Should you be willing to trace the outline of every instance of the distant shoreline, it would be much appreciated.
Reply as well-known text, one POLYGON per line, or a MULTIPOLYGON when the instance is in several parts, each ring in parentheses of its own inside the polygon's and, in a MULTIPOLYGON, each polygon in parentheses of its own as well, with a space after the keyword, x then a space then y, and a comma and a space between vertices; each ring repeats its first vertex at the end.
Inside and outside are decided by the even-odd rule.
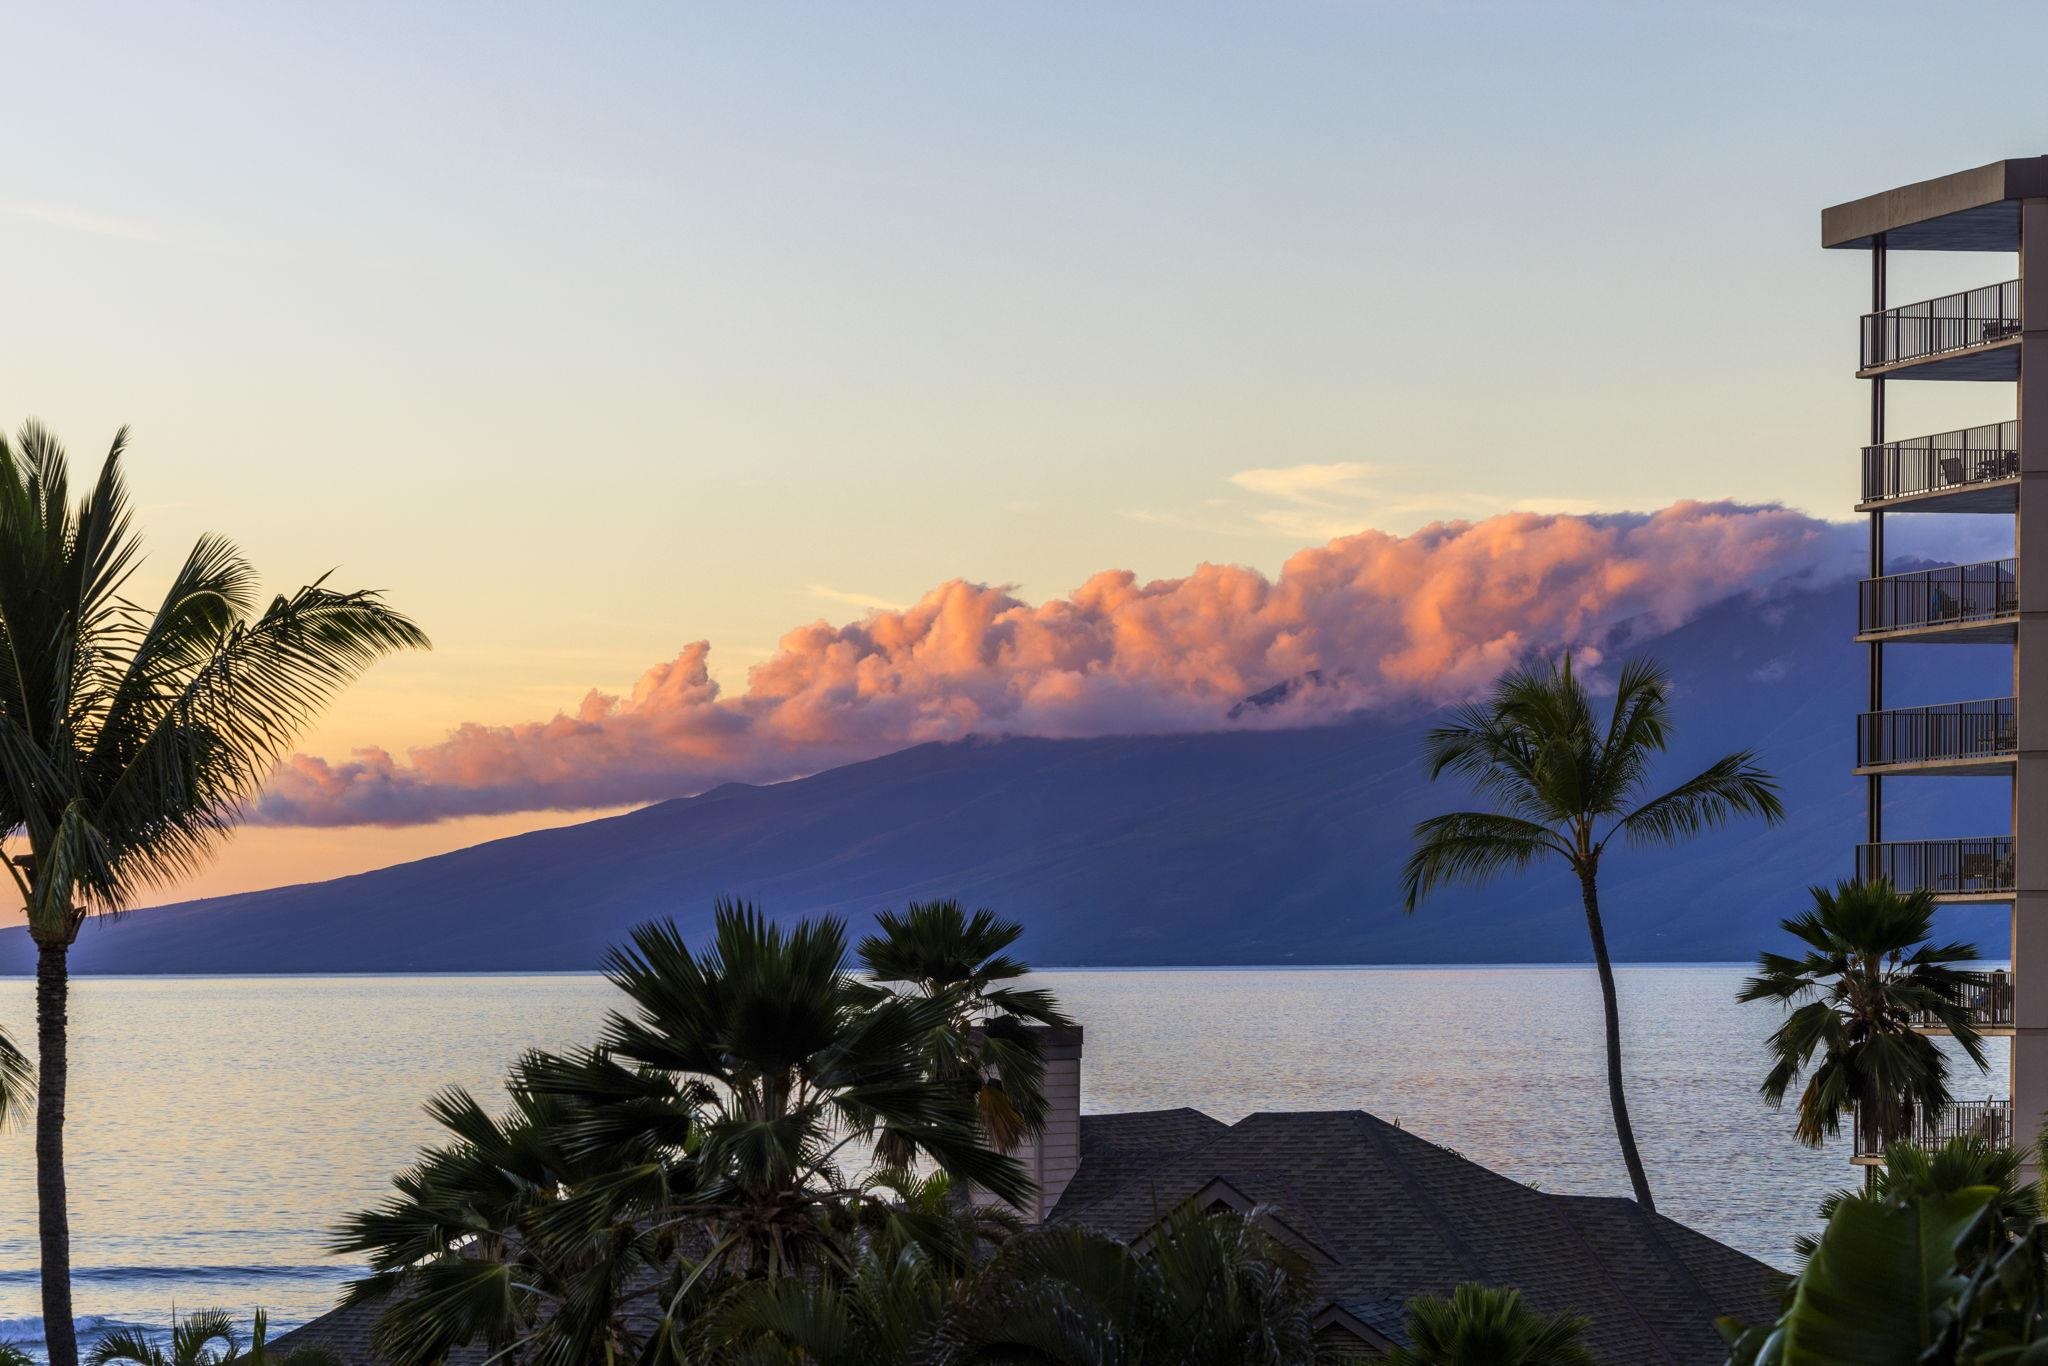
MULTIPOLYGON (((1534 962, 1109 965, 1097 964, 1037 964, 1033 972, 1049 973, 1350 972, 1388 972, 1481 970, 1498 971, 1593 970, 1592 962, 1534 962)), ((475 970, 305 971, 195 973, 73 973, 73 980, 121 981, 332 978, 337 979, 438 978, 602 978, 601 970, 550 970, 482 969, 475 970)), ((1749 968, 1751 963, 1725 960, 1647 960, 1639 962, 1616 961, 1616 968, 1641 969, 1749 968)), ((0 973, 0 981, 34 981, 34 974, 0 973)))

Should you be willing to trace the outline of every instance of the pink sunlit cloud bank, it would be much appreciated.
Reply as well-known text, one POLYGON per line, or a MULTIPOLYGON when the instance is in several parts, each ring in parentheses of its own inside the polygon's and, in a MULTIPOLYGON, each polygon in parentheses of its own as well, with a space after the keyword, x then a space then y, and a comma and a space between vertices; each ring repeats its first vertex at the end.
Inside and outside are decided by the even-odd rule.
POLYGON ((1683 502, 1654 513, 1575 516, 1519 513, 1427 527, 1404 537, 1369 530, 1295 553, 1273 580, 1249 568, 1204 564, 1185 577, 1142 583, 1127 571, 1102 571, 1066 597, 1031 605, 1002 588, 951 580, 906 609, 875 611, 847 626, 818 621, 787 632, 772 658, 750 670, 745 693, 726 697, 708 674, 709 643, 698 640, 644 673, 624 697, 592 690, 575 709, 538 722, 467 725, 400 758, 379 748, 360 750, 341 763, 300 754, 281 767, 251 815, 270 825, 406 825, 463 815, 615 806, 691 794, 728 781, 777 781, 920 743, 980 734, 1066 737, 1313 724, 1350 712, 1465 698, 1530 654, 1569 646, 1596 651, 1626 622, 1637 630, 1671 630, 1714 602, 1789 579, 1816 581, 1855 573, 1860 532, 1780 507, 1683 502), (1236 703, 1275 684, 1313 674, 1321 683, 1233 719, 1236 703))

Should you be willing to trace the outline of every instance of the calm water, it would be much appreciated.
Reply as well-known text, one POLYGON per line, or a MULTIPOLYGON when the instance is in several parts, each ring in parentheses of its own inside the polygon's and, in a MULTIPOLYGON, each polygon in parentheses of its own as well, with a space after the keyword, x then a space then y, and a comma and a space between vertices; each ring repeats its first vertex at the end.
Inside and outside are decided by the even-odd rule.
MULTIPOLYGON (((434 1134, 419 1105, 450 1082, 490 1092, 518 1050, 591 1041, 613 992, 592 976, 353 978, 89 979, 75 984, 71 1180, 79 1313, 158 1326, 177 1307, 269 1308, 275 1323, 295 1323, 325 1310, 351 1268, 326 1256, 323 1242, 336 1216, 379 1200, 391 1174, 434 1134)), ((1083 1096, 1086 1111, 1195 1106, 1228 1121, 1258 1109, 1365 1108, 1506 1174, 1557 1192, 1627 1194, 1605 1104, 1596 979, 1583 968, 1056 971, 1042 975, 1087 1028, 1083 1096)), ((1733 1004, 1740 967, 1626 967, 1621 984, 1631 1103, 1662 1210, 1757 1256, 1780 1263, 1822 1194, 1848 1179, 1844 1151, 1805 1152, 1754 1094, 1772 1010, 1733 1004)), ((39 1335, 30 1142, 21 1130, 0 1136, 0 1341, 39 1335)), ((0 1022, 28 1038, 31 984, 0 979, 0 1022)), ((2004 1095, 2005 1042, 1995 1040, 1992 1075, 1957 1088, 1964 1094, 2004 1095)))

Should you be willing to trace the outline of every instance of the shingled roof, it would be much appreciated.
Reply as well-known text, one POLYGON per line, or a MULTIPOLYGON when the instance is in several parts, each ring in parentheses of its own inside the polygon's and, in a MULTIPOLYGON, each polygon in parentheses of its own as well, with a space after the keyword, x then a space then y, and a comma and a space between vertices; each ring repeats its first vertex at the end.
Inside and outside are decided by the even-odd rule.
POLYGON ((1782 1276, 1767 1265, 1625 1199, 1547 1194, 1530 1188, 1361 1111, 1258 1113, 1229 1126, 1191 1109, 1081 1117, 1082 1164, 1050 1216, 1128 1239, 1142 1238, 1166 1211, 1186 1199, 1263 1211, 1275 1234, 1296 1245, 1318 1266, 1324 1338, 1332 1345, 1379 1346, 1401 1339, 1404 1300, 1418 1294, 1445 1295, 1462 1280, 1518 1288, 1532 1307, 1544 1313, 1575 1311, 1592 1320, 1584 1341, 1601 1360, 1617 1363, 1721 1364, 1727 1351, 1712 1322, 1725 1313, 1753 1322, 1775 1317, 1782 1276))
MULTIPOLYGON (((1351 1352, 1403 1341, 1406 1299, 1421 1293, 1444 1295, 1463 1280, 1517 1288, 1543 1313, 1578 1312, 1592 1320, 1584 1341, 1602 1361, 1629 1365, 1720 1366, 1727 1353, 1712 1321, 1725 1313, 1755 1323, 1775 1316, 1782 1275, 1759 1261, 1623 1199, 1547 1194, 1518 1183, 1362 1111, 1258 1113, 1229 1126, 1195 1109, 1081 1116, 1081 1164, 1050 1215, 1136 1242, 1185 1199, 1257 1213, 1274 1233, 1303 1252, 1318 1270, 1319 1341, 1351 1352)), ((374 1362, 369 1340, 380 1306, 339 1309, 279 1339, 275 1347, 322 1346, 352 1364, 374 1362)), ((474 1348, 451 1357, 451 1366, 483 1361, 485 1352, 474 1348)))

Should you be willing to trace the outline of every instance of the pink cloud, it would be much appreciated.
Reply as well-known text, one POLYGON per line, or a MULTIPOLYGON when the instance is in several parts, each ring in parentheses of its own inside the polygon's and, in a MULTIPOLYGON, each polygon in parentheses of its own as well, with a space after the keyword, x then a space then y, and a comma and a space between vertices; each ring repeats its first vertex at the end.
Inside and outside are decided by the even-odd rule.
POLYGON ((1654 513, 1579 516, 1520 513, 1427 527, 1406 537, 1368 531, 1294 554, 1274 580, 1244 567, 1204 564, 1185 577, 1140 583, 1129 571, 1102 571, 1066 597, 1032 605, 1003 589, 954 580, 931 589, 916 604, 837 627, 821 620, 789 631, 772 658, 750 670, 744 695, 724 697, 707 672, 709 644, 699 641, 644 673, 625 697, 595 691, 549 720, 506 725, 465 724, 439 743, 396 755, 366 748, 337 763, 300 754, 281 766, 252 816, 269 824, 406 824, 465 814, 588 808, 681 796, 729 781, 777 781, 918 743, 981 734, 1072 736, 1309 724, 1349 711, 1467 697, 1520 658, 1568 645, 1597 650, 1621 625, 1670 630, 1713 602, 1787 578, 1842 577, 1854 572, 1856 532, 1779 507, 1683 502, 1654 513), (1230 709, 1247 696, 1314 671, 1322 683, 1233 720, 1230 709))

